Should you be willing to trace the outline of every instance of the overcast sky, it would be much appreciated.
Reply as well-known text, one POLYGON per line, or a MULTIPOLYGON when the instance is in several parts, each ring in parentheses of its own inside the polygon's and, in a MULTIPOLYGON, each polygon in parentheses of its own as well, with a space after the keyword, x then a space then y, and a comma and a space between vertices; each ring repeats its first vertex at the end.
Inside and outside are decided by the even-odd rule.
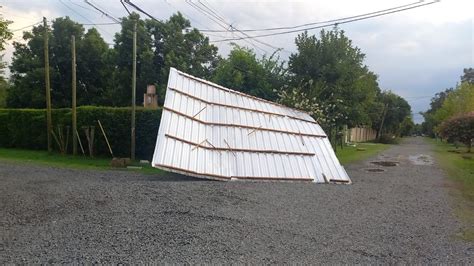
MULTIPOLYGON (((347 24, 339 25, 353 41, 366 55, 365 64, 378 75, 381 88, 391 90, 405 98, 411 104, 415 122, 423 121, 417 113, 428 108, 431 96, 445 88, 455 86, 462 74, 462 68, 474 67, 474 0, 444 0, 435 4, 411 10, 347 24)), ((309 1, 224 1, 200 0, 204 4, 215 9, 226 21, 238 29, 250 29, 289 26, 346 17, 412 3, 417 0, 396 0, 372 1, 367 0, 349 1, 336 0, 328 1, 321 0, 309 1)), ((62 16, 68 16, 81 23, 102 23, 113 22, 108 18, 94 10, 82 0, 0 0, 1 13, 4 18, 14 21, 10 28, 15 30, 41 21, 43 16, 50 20, 62 16)), ((192 26, 201 29, 222 29, 214 22, 184 1, 174 0, 131 0, 158 19, 166 19, 178 10, 191 20, 192 26)), ((291 52, 295 52, 294 38, 298 33, 259 38, 262 42, 284 49, 280 54, 283 60, 287 59, 291 52)), ((119 18, 127 14, 119 0, 89 0, 112 16, 119 18)), ((97 27, 107 43, 113 43, 113 35, 121 28, 117 25, 105 25, 97 27)), ((260 55, 272 52, 272 48, 255 42, 238 41, 237 43, 253 48, 260 55)), ((215 40, 237 36, 237 34, 228 33, 211 33, 210 39, 215 40)), ((215 43, 224 57, 229 51, 228 43, 215 43)), ((12 48, 9 44, 4 58, 7 62, 11 62, 12 48)), ((15 32, 14 40, 21 40, 22 30, 15 32)), ((319 29, 308 31, 312 34, 319 34, 319 29)), ((249 35, 259 34, 250 31, 249 35)), ((197 5, 199 0, 193 0, 197 5)))

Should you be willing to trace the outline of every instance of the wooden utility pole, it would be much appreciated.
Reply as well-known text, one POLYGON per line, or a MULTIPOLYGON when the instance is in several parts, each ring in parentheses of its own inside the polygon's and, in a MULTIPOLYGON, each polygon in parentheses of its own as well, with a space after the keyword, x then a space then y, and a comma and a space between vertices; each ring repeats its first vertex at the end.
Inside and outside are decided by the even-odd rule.
POLYGON ((137 50, 136 44, 137 40, 137 21, 134 22, 133 37, 133 55, 132 76, 132 95, 131 128, 131 161, 135 160, 135 126, 136 98, 136 68, 137 54, 136 56, 137 50))
POLYGON ((45 90, 47 114, 47 136, 48 152, 52 152, 52 140, 51 136, 52 132, 52 124, 51 109, 50 86, 49 65, 48 34, 47 21, 45 17, 43 17, 44 35, 44 53, 45 75, 45 90))
POLYGON ((73 34, 71 37, 71 42, 72 64, 72 120, 73 142, 73 155, 77 155, 77 134, 76 136, 77 128, 77 122, 76 101, 76 60, 75 41, 75 37, 73 34))
POLYGON ((388 104, 385 104, 383 111, 382 119, 381 122, 380 127, 378 133, 377 140, 381 140, 380 139, 382 132, 384 122, 386 114, 388 110, 388 104))

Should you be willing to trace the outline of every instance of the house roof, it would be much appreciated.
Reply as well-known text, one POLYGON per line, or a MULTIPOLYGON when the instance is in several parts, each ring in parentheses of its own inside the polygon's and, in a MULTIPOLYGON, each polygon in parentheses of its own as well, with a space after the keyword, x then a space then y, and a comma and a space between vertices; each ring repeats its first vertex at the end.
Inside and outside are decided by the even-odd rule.
POLYGON ((315 120, 307 113, 226 88, 171 68, 169 77, 164 106, 152 163, 154 167, 197 177, 224 180, 242 179, 247 180, 269 180, 308 181, 321 183, 330 182, 350 182, 348 175, 337 159, 325 133, 315 120))

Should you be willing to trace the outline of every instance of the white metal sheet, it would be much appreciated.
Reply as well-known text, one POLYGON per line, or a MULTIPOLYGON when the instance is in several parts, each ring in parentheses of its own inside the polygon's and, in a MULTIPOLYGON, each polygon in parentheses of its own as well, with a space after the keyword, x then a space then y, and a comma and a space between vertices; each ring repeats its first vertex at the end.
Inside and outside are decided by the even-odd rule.
POLYGON ((154 167, 197 177, 224 180, 253 180, 310 181, 319 183, 336 182, 350 183, 350 179, 336 157, 324 131, 309 114, 232 90, 198 78, 171 68, 167 87, 162 116, 152 163, 154 167))

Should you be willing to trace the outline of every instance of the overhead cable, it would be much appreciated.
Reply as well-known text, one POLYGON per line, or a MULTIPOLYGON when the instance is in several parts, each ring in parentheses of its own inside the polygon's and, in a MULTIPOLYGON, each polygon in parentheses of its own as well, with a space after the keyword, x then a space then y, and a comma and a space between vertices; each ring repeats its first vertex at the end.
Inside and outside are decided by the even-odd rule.
POLYGON ((341 24, 345 24, 357 21, 364 20, 372 18, 386 15, 400 12, 425 6, 437 3, 440 1, 434 1, 425 3, 413 6, 395 10, 388 12, 380 13, 368 16, 342 21, 337 22, 335 23, 331 23, 318 26, 310 27, 299 29, 266 34, 252 35, 248 37, 231 38, 212 41, 215 42, 225 42, 229 41, 246 39, 251 38, 257 38, 281 35, 299 32, 328 27, 333 26, 337 26, 341 24))

